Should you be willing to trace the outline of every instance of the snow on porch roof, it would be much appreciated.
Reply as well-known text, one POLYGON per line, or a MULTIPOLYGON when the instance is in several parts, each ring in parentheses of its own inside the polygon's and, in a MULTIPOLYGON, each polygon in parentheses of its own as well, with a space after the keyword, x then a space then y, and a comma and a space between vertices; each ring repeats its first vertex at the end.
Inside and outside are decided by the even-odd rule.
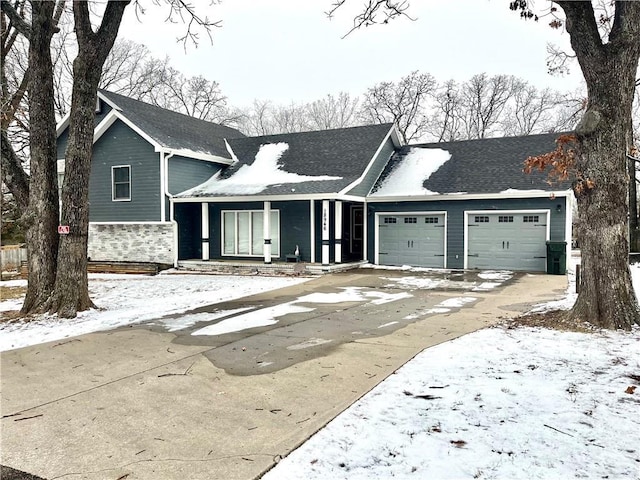
POLYGON ((303 182, 333 180, 341 180, 341 177, 334 177, 323 175, 317 176, 301 175, 283 170, 278 161, 289 148, 288 143, 281 142, 261 145, 252 164, 242 164, 231 176, 222 179, 219 172, 215 174, 207 181, 179 195, 184 197, 195 196, 240 195, 252 195, 262 193, 271 185, 298 184, 303 182))
POLYGON ((226 139, 237 162, 215 175, 206 182, 176 196, 180 198, 248 195, 295 195, 337 193, 359 179, 390 132, 393 124, 374 125, 328 130, 253 137, 226 139))

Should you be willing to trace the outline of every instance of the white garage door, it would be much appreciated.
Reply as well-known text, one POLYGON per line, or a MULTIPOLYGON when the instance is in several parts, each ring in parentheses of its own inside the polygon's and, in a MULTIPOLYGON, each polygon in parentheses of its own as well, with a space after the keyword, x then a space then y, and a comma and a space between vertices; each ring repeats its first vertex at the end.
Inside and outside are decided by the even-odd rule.
POLYGON ((445 216, 442 212, 437 214, 380 214, 379 219, 378 234, 379 250, 378 262, 383 265, 406 265, 439 268, 445 268, 445 216))
POLYGON ((467 212, 468 233, 467 246, 468 269, 500 269, 530 271, 546 271, 547 212, 509 212, 485 213, 467 212))

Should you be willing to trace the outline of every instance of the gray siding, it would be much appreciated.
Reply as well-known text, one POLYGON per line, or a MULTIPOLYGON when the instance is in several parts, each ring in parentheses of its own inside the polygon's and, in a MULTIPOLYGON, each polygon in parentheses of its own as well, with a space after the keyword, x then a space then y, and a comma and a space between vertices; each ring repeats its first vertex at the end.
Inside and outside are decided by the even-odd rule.
POLYGON ((90 222, 102 222, 159 221, 161 205, 160 192, 160 156, 149 143, 118 119, 101 138, 94 144, 92 161, 89 193, 90 205, 90 222), (111 167, 118 165, 131 165, 131 201, 112 201, 111 167))
POLYGON ((168 159, 169 181, 168 185, 170 194, 177 194, 196 186, 204 182, 221 169, 223 165, 215 164, 210 162, 177 156, 173 156, 168 159))
POLYGON ((375 262, 375 212, 440 211, 447 211, 447 268, 456 269, 464 269, 464 212, 471 210, 510 210, 547 209, 551 210, 550 241, 565 241, 566 211, 567 211, 566 198, 560 197, 553 200, 546 198, 485 200, 467 200, 449 201, 368 203, 368 235, 367 254, 369 263, 375 262), (561 212, 557 213, 557 205, 561 205, 561 212))
POLYGON ((68 126, 60 135, 57 139, 57 159, 64 159, 67 145, 68 141, 68 126))
POLYGON ((97 112, 96 113, 94 125, 97 126, 106 116, 112 109, 108 104, 100 100, 99 101, 100 105, 99 107, 99 111, 97 112))
POLYGON ((395 150, 392 140, 389 137, 374 160, 371 167, 360 184, 356 186, 347 193, 351 195, 364 196, 368 195, 371 189, 384 169, 395 150))
POLYGON ((309 262, 311 254, 310 239, 310 205, 308 201, 293 201, 291 202, 272 202, 272 209, 280 210, 280 240, 281 260, 284 260, 287 254, 292 255, 295 251, 297 245, 300 251, 300 256, 302 261, 309 262))
MULTIPOLYGON (((68 126, 60 135, 57 139, 57 159, 64 159, 67 145, 68 141, 68 126)), ((97 111, 94 124, 97 126, 112 109, 109 105, 101 101, 100 102, 100 112, 97 111)))

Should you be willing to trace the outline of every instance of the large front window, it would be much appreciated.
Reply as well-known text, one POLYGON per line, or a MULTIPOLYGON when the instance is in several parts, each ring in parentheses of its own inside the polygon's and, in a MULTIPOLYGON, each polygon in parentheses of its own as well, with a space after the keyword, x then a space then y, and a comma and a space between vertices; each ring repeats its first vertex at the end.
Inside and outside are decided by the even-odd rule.
MULTIPOLYGON (((264 256, 264 225, 263 218, 264 212, 261 210, 253 211, 222 211, 222 218, 223 255, 242 256, 264 256)), ((271 234, 271 254, 276 257, 280 255, 279 232, 279 211, 273 210, 270 212, 271 234)))

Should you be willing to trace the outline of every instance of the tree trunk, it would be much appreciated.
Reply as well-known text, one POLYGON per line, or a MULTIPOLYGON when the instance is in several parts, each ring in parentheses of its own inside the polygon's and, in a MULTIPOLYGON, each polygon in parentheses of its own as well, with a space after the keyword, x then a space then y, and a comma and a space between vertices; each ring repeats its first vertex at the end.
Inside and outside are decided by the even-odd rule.
POLYGON ((22 308, 23 313, 39 311, 54 287, 58 241, 57 227, 59 211, 57 181, 55 114, 53 106, 54 91, 53 82, 53 70, 50 51, 50 44, 54 29, 53 15, 55 3, 33 1, 32 6, 32 22, 29 49, 29 99, 31 172, 29 188, 29 206, 25 215, 26 241, 28 252, 28 286, 25 301, 22 308))
POLYGON ((89 214, 89 184, 98 83, 105 60, 115 41, 125 7, 130 2, 111 0, 106 7, 100 27, 95 33, 92 29, 87 4, 82 1, 74 1, 74 20, 79 51, 73 65, 74 79, 69 124, 69 138, 65 158, 65 175, 62 198, 62 223, 70 227, 70 233, 61 237, 58 255, 58 268, 54 292, 48 305, 50 313, 57 313, 60 317, 73 318, 79 312, 93 307, 88 291, 87 261, 89 214))
POLYGON ((607 44, 601 42, 591 2, 559 2, 567 17, 567 29, 588 87, 588 103, 586 111, 576 130, 578 141, 577 162, 578 178, 574 185, 581 227, 582 271, 579 296, 569 316, 572 320, 585 321, 600 327, 615 329, 631 329, 633 324, 640 324, 640 315, 628 265, 628 206, 627 133, 630 129, 635 76, 640 55, 640 5, 635 2, 617 2, 614 23, 607 44))

